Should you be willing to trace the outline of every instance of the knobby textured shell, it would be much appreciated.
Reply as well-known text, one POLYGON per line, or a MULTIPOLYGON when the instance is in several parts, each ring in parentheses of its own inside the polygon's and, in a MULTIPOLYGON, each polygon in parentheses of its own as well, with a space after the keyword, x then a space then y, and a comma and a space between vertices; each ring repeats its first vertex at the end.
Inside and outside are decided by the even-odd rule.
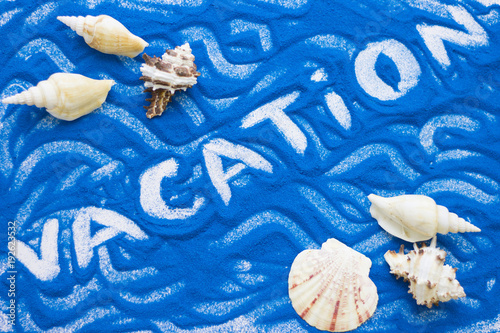
POLYGON ((3 99, 1 103, 10 104, 20 104, 35 105, 40 108, 45 107, 50 114, 59 119, 71 121, 89 113, 100 107, 105 100, 109 91, 114 83, 114 80, 94 80, 78 74, 62 73, 55 73, 46 80, 39 82, 36 86, 16 95, 3 99))
POLYGON ((426 247, 424 243, 421 248, 414 244, 414 250, 405 255, 404 252, 404 246, 402 245, 398 254, 394 251, 389 251, 383 256, 391 268, 391 273, 410 282, 409 293, 411 293, 419 305, 425 305, 430 308, 440 302, 444 302, 466 296, 463 289, 455 278, 457 269, 444 264, 446 252, 436 247, 436 237, 433 237, 430 247, 426 247))
POLYGON ((376 308, 378 300, 377 288, 368 276, 371 265, 371 260, 362 254, 348 247, 335 239, 329 239, 320 250, 306 250, 302 252, 295 258, 290 271, 288 283, 291 302, 294 309, 307 323, 321 330, 327 330, 333 332, 342 332, 352 330, 356 328, 372 316, 376 308))
POLYGON ((381 197, 371 193, 368 198, 371 202, 370 213, 384 230, 397 237, 410 242, 414 242, 427 240, 433 237, 438 233, 445 234, 449 232, 455 233, 474 232, 479 232, 481 230, 453 213, 450 213, 446 207, 437 205, 432 198, 422 195, 404 195, 388 198, 381 197))
POLYGON ((195 58, 188 43, 181 46, 177 46, 174 50, 167 50, 161 59, 155 56, 151 57, 146 54, 143 55, 145 62, 140 69, 143 75, 139 78, 145 82, 146 92, 152 93, 152 98, 146 100, 150 102, 150 106, 146 107, 147 111, 147 117, 150 118, 161 115, 165 109, 167 103, 171 101, 171 97, 176 91, 180 90, 184 91, 197 83, 197 77, 200 75, 194 62, 195 58))
POLYGON ((142 39, 132 34, 125 26, 115 19, 107 15, 91 16, 90 15, 85 17, 81 16, 60 16, 56 18, 67 25, 79 35, 83 37, 89 46, 103 53, 128 56, 132 58, 141 53, 148 44, 142 39))

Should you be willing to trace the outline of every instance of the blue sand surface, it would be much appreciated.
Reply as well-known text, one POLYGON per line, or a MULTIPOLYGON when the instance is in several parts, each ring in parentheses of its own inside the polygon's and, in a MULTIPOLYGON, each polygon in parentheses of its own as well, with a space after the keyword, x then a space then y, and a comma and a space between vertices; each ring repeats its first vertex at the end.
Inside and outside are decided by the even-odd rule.
POLYGON ((27 89, 57 72, 77 73, 96 79, 116 80, 102 108, 73 122, 60 121, 34 106, 0 104, 0 238, 0 330, 24 332, 139 332, 318 332, 296 314, 288 298, 288 271, 297 254, 307 248, 318 248, 329 238, 335 238, 372 259, 370 276, 378 288, 379 304, 372 318, 358 328, 359 332, 500 332, 500 259, 497 254, 500 243, 500 2, 493 0, 440 1, 436 0, 324 1, 301 0, 53 1, 1 1, 0 32, 2 39, 0 86, 2 99, 27 89), (387 234, 369 214, 369 193, 382 195, 425 194, 483 230, 479 233, 438 235, 438 246, 448 252, 446 263, 458 268, 457 278, 468 296, 429 308, 418 305, 407 292, 408 284, 391 275, 383 253, 412 245, 387 234), (99 53, 55 17, 59 15, 111 15, 150 44, 144 52, 157 56, 176 46, 189 42, 201 75, 193 88, 175 94, 163 116, 149 120, 145 115, 146 97, 140 71, 142 57, 130 58, 99 53), (16 230, 17 260, 9 259, 9 232, 16 230), (9 324, 9 305, 15 300, 15 326, 9 324), (15 276, 14 290, 7 278, 15 276))

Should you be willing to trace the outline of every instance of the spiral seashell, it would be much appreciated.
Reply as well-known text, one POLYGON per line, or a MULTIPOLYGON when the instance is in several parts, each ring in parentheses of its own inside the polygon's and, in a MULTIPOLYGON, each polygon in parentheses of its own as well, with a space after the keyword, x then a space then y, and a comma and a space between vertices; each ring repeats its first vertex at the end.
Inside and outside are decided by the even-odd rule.
POLYGON ((90 15, 85 17, 81 16, 58 16, 57 19, 68 26, 80 36, 82 36, 87 44, 91 47, 103 53, 127 56, 133 58, 142 52, 149 44, 139 37, 132 34, 125 26, 115 19, 107 15, 91 16, 90 15))
POLYGON ((425 305, 430 308, 440 302, 444 302, 466 296, 463 289, 455 278, 457 269, 444 264, 446 252, 436 247, 436 236, 433 237, 430 247, 426 247, 424 243, 421 248, 414 244, 414 250, 405 255, 404 252, 404 246, 402 245, 398 254, 394 251, 387 251, 384 256, 385 260, 389 264, 391 271, 397 278, 402 277, 406 281, 410 281, 409 293, 413 294, 413 297, 419 305, 425 305))
POLYGON ((362 254, 348 247, 335 239, 329 239, 320 250, 305 250, 296 257, 291 268, 288 281, 289 295, 293 307, 300 317, 309 324, 321 330, 327 330, 333 332, 342 332, 355 329, 372 316, 376 308, 378 300, 377 288, 368 276, 371 265, 371 260, 362 254))
POLYGON ((372 204, 370 210, 372 217, 376 219, 381 227, 391 234, 406 241, 413 242, 428 240, 438 233, 445 234, 449 232, 455 233, 474 232, 480 232, 481 230, 475 226, 454 214, 449 212, 447 208, 436 204, 432 198, 422 195, 404 195, 388 198, 381 197, 371 193, 368 197, 372 204))
POLYGON ((143 55, 145 62, 140 69, 143 75, 139 78, 145 82, 146 92, 152 92, 152 98, 146 100, 151 102, 150 107, 144 107, 148 110, 146 114, 148 118, 161 115, 165 109, 167 104, 171 100, 171 96, 178 90, 185 90, 197 83, 197 77, 200 75, 194 62, 195 58, 188 43, 181 46, 177 46, 174 50, 166 50, 161 59, 155 56, 151 57, 146 54, 143 55))
POLYGON ((89 113, 100 107, 105 100, 109 91, 114 83, 114 80, 94 80, 78 74, 60 73, 55 73, 46 80, 41 82, 25 91, 16 95, 3 99, 1 103, 8 104, 20 104, 35 105, 40 108, 45 107, 50 114, 59 119, 71 121, 89 113))

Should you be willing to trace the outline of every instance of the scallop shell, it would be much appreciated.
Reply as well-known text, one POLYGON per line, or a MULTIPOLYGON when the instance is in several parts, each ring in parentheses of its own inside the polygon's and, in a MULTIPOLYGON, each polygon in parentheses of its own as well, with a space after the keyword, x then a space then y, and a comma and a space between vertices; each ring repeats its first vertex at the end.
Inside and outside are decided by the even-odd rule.
POLYGON ((376 219, 381 227, 391 234, 406 241, 413 242, 428 240, 438 233, 445 234, 449 232, 455 233, 474 232, 479 232, 481 230, 453 213, 450 213, 446 207, 437 205, 432 198, 422 195, 404 195, 388 198, 381 197, 371 193, 368 197, 372 204, 370 210, 372 217, 376 219))
POLYGON ((142 65, 140 69, 143 75, 139 78, 145 82, 146 92, 152 92, 152 98, 146 100, 151 102, 150 107, 144 107, 148 110, 147 117, 150 118, 161 115, 172 96, 176 91, 180 90, 184 91, 197 83, 197 77, 200 75, 194 62, 195 58, 188 43, 181 46, 177 46, 174 50, 167 50, 161 59, 155 56, 151 57, 146 54, 143 57, 146 63, 142 65))
POLYGON ((149 44, 142 39, 132 34, 125 26, 115 19, 107 15, 91 16, 90 15, 85 17, 81 16, 58 16, 57 19, 68 26, 80 36, 84 38, 86 43, 91 47, 103 53, 109 54, 122 55, 132 58, 143 52, 144 48, 149 44))
POLYGON ((320 250, 305 250, 296 257, 292 265, 288 280, 289 294, 293 308, 307 323, 321 330, 327 330, 333 332, 342 332, 352 330, 356 328, 372 316, 376 308, 378 300, 377 288, 368 276, 371 265, 371 260, 362 254, 348 247, 335 239, 329 239, 320 250))
POLYGON ((101 106, 105 100, 109 91, 114 83, 114 80, 94 80, 78 74, 60 73, 55 73, 46 80, 41 82, 25 91, 16 95, 3 99, 1 103, 10 104, 20 104, 35 105, 40 108, 45 107, 50 114, 59 119, 71 121, 89 113, 101 106))
POLYGON ((425 305, 430 308, 440 302, 444 302, 466 296, 463 289, 455 278, 457 269, 444 264, 446 252, 436 247, 436 237, 433 237, 430 247, 426 247, 424 243, 421 248, 414 244, 414 250, 405 255, 404 252, 404 246, 402 245, 398 254, 394 251, 389 251, 385 253, 384 258, 389 265, 392 273, 398 277, 402 277, 406 281, 410 281, 409 293, 411 293, 419 305, 425 305))

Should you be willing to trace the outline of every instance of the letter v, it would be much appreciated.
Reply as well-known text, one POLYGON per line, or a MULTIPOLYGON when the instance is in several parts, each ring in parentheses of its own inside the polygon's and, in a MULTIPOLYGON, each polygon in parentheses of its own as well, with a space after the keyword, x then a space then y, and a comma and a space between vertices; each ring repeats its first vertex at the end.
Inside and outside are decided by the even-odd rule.
POLYGON ((57 219, 51 219, 46 222, 43 228, 40 246, 40 254, 41 258, 40 260, 34 250, 21 241, 16 241, 16 257, 37 279, 44 281, 48 281, 54 279, 59 274, 60 270, 58 262, 58 240, 59 224, 57 219))

